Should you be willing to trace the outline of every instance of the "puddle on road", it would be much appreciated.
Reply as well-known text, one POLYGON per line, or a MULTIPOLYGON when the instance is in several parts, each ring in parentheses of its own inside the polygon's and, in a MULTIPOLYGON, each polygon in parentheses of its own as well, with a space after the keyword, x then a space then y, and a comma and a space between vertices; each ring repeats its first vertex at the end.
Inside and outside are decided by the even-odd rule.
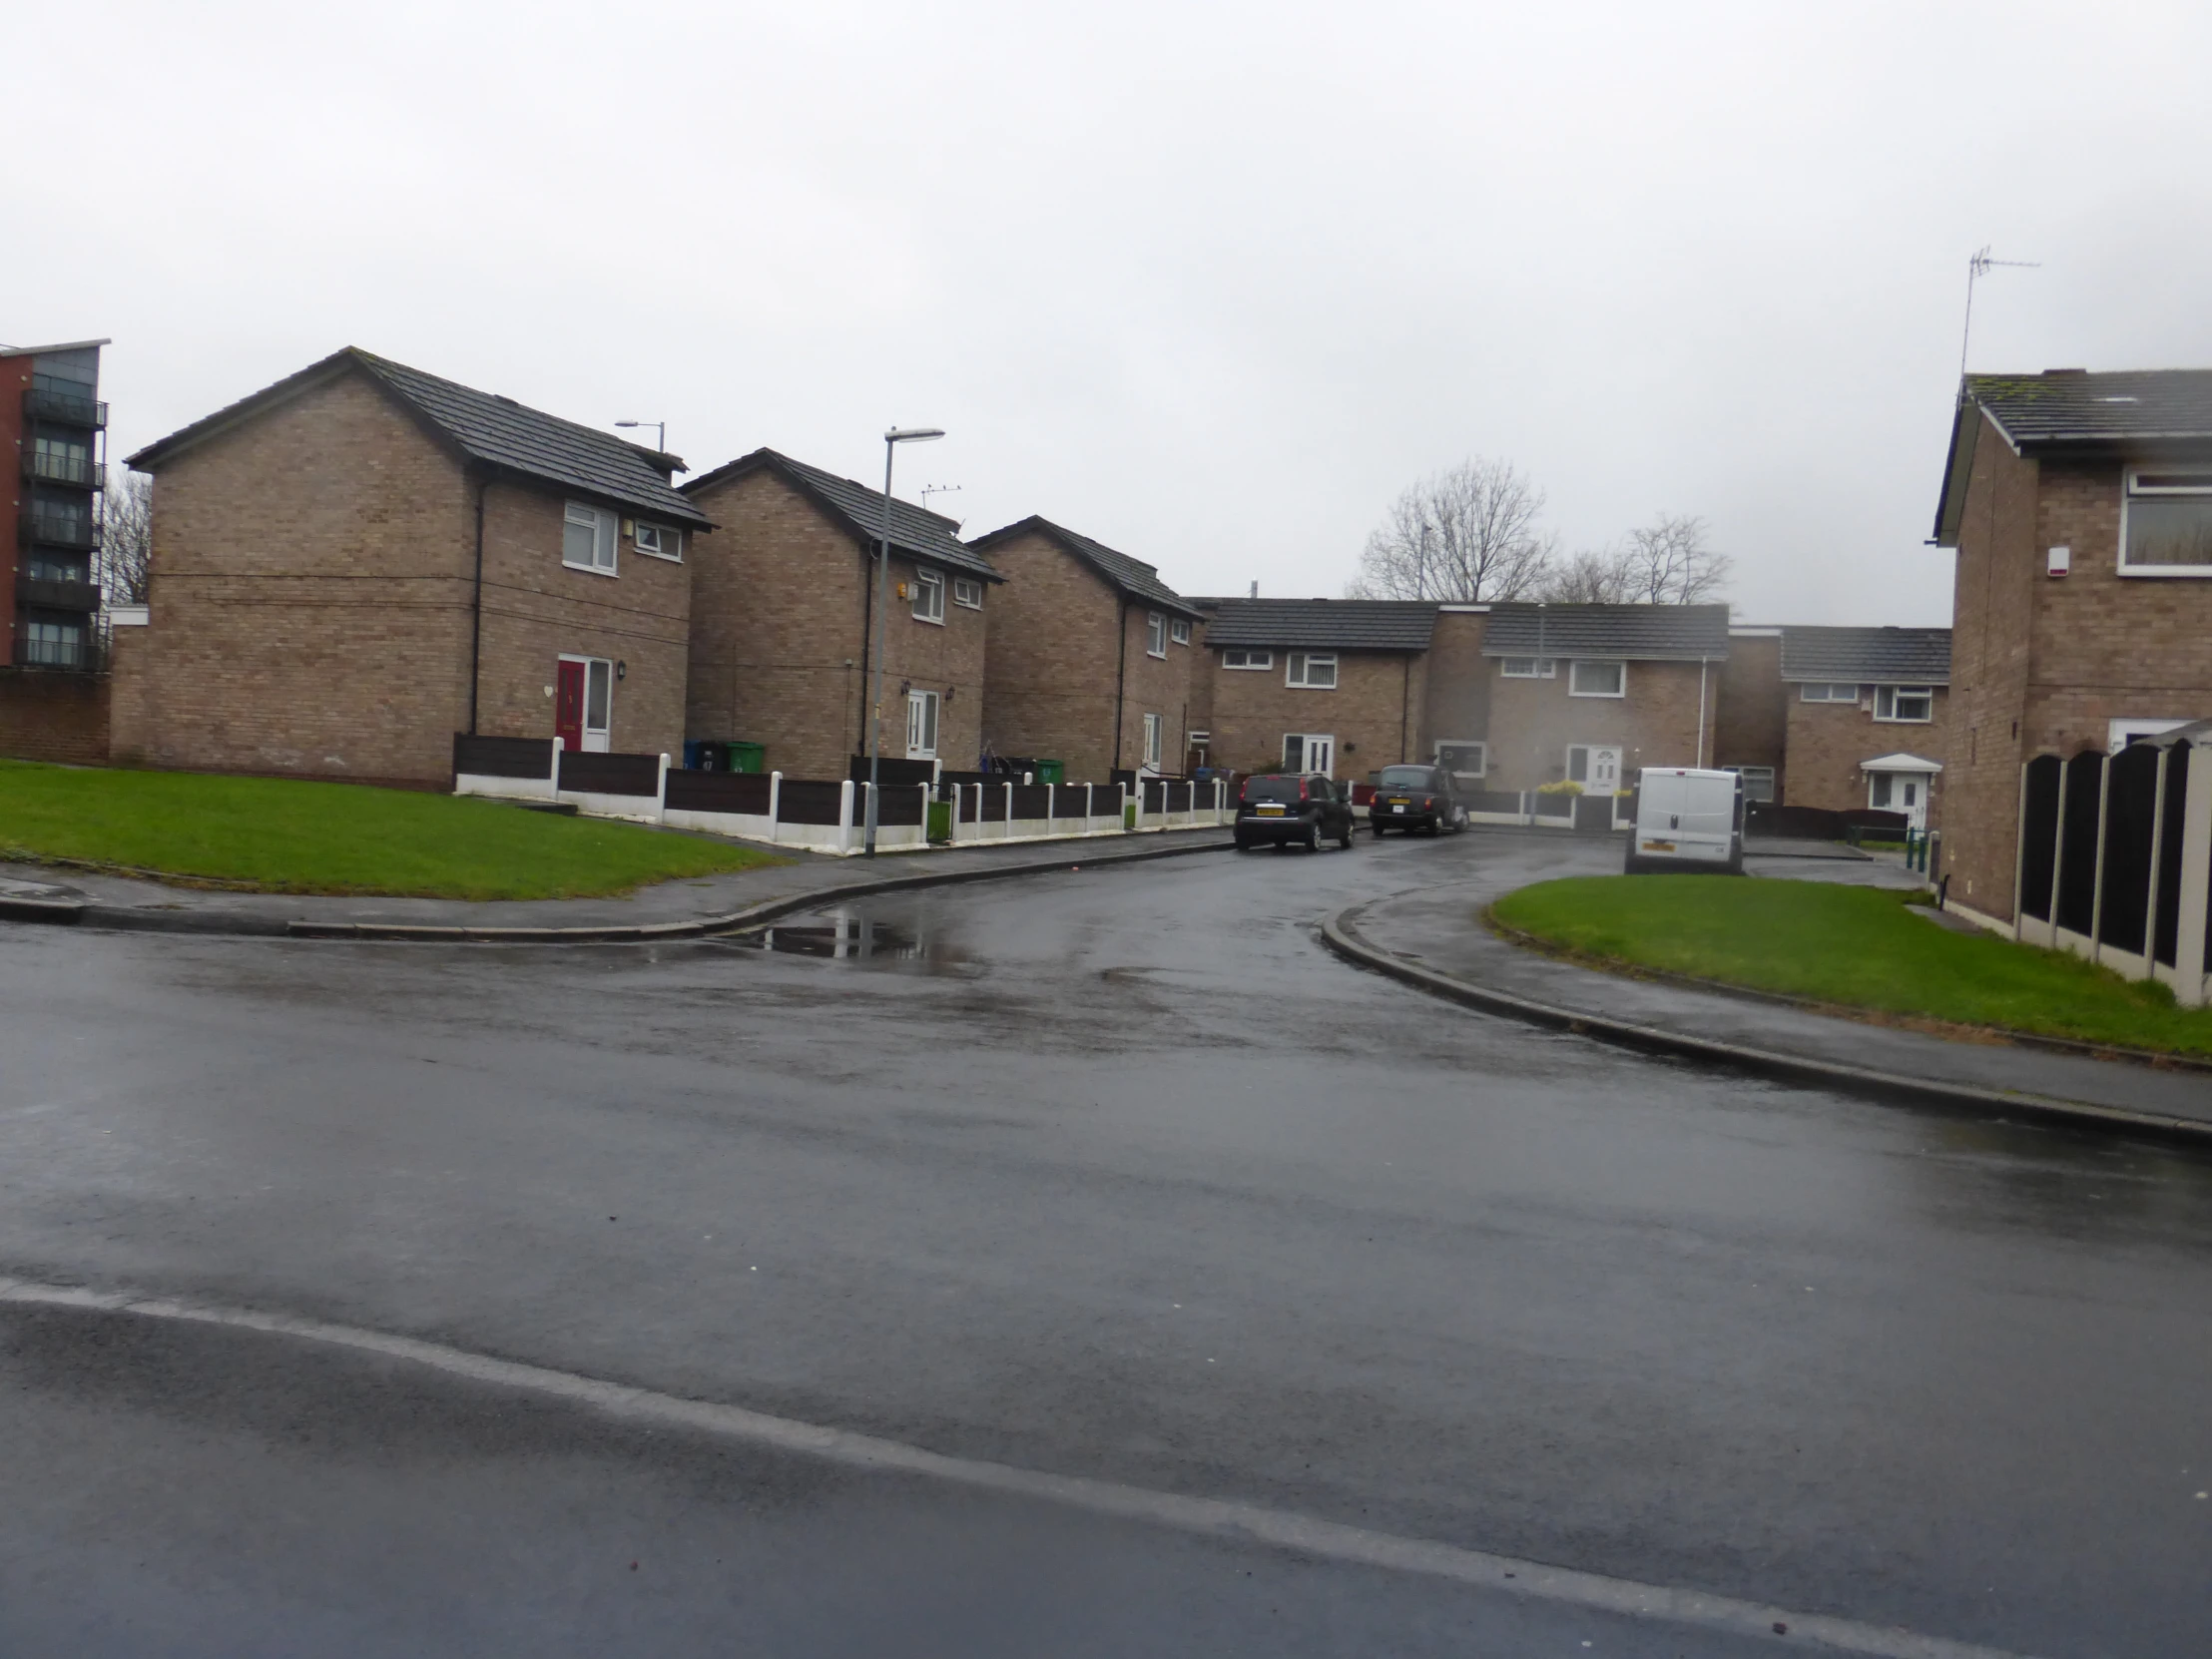
POLYGON ((968 956, 932 929, 900 927, 868 915, 841 910, 821 912, 734 937, 724 942, 736 947, 867 965, 917 965, 928 971, 953 971, 967 966, 968 956))

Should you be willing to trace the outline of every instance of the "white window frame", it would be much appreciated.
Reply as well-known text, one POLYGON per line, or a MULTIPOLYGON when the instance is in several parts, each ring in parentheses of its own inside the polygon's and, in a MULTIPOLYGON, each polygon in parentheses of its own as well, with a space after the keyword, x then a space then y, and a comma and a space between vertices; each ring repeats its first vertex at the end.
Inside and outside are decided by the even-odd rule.
POLYGON ((561 558, 565 568, 611 577, 618 576, 618 518, 612 511, 581 502, 569 501, 564 504, 561 558), (594 552, 591 562, 577 562, 569 557, 567 532, 570 527, 586 526, 594 526, 594 552))
POLYGON ((1878 723, 1929 724, 1933 723, 1936 688, 1932 686, 1902 685, 1881 685, 1876 688, 1874 718, 1878 723), (1920 717, 1902 716, 1896 713, 1897 698, 1908 695, 1927 698, 1929 714, 1920 717))
POLYGON ((1242 648, 1225 648, 1222 652, 1222 665, 1225 670, 1244 671, 1270 671, 1273 666, 1273 653, 1269 650, 1254 650, 1242 648))
POLYGON ((945 583, 942 574, 932 569, 916 568, 912 586, 912 615, 915 620, 939 626, 944 626, 945 608, 945 583))
POLYGON ((1485 779, 1487 767, 1487 744, 1481 740, 1437 740, 1432 747, 1432 764, 1451 773, 1456 778, 1485 779), (1444 753, 1447 749, 1459 751, 1474 750, 1478 764, 1472 769, 1448 767, 1444 760, 1444 753))
POLYGON ((1145 766, 1157 771, 1161 766, 1164 743, 1164 716, 1153 713, 1145 713, 1142 717, 1142 741, 1145 766))
POLYGON ((1340 684, 1339 655, 1334 652, 1291 652, 1286 657, 1286 686, 1292 689, 1306 689, 1337 690, 1340 684), (1324 682, 1313 679, 1316 664, 1326 664, 1329 678, 1324 682))
POLYGON ((1146 618, 1146 654, 1151 657, 1164 659, 1166 655, 1166 619, 1163 613, 1148 612, 1146 618))
POLYGON ((1861 687, 1859 683, 1803 682, 1800 689, 1800 701, 1806 703, 1845 703, 1856 705, 1861 701, 1861 687), (1839 691, 1849 695, 1837 696, 1839 691))
POLYGON ((2129 507, 2133 499, 2186 498, 2212 498, 2212 468, 2200 464, 2132 467, 2124 470, 2118 545, 2116 555, 2118 575, 2130 578, 2212 578, 2212 564, 2180 565, 2129 564, 2127 554, 2129 539, 2129 507), (2142 486, 2139 481, 2144 474, 2154 476, 2183 474, 2204 478, 2204 484, 2189 486, 2142 486))
POLYGON ((1526 658, 1500 658, 1500 673, 1503 678, 1552 679, 1556 677, 1556 659, 1528 657, 1526 658))
POLYGON ((932 760, 936 758, 940 737, 941 700, 937 692, 910 688, 907 693, 907 725, 906 758, 910 760, 932 760), (921 717, 917 726, 917 714, 921 717))
POLYGON ((1577 659, 1569 662, 1568 692, 1570 697, 1591 698, 1625 698, 1627 685, 1627 661, 1623 659, 1577 659), (1606 691, 1582 690, 1579 685, 1580 671, 1586 667, 1609 666, 1619 669, 1619 683, 1617 689, 1606 691))
POLYGON ((1775 800, 1775 791, 1779 769, 1766 765, 1725 765, 1717 770, 1740 776, 1744 785, 1744 798, 1747 803, 1757 802, 1771 805, 1775 800), (1767 794, 1761 796, 1753 794, 1755 779, 1763 779, 1767 794))
POLYGON ((678 528, 642 521, 633 521, 633 544, 640 555, 681 563, 683 532, 678 528), (652 539, 652 545, 646 544, 649 535, 652 539))
POLYGON ((576 663, 584 666, 585 680, 579 729, 581 753, 608 753, 611 747, 612 706, 617 682, 614 660, 561 652, 557 660, 564 663, 576 663), (603 679, 606 696, 605 719, 597 728, 592 723, 592 688, 595 677, 603 679))
POLYGON ((1192 631, 1190 622, 1186 619, 1171 619, 1170 628, 1171 641, 1175 644, 1188 647, 1192 640, 1192 631))
POLYGON ((968 577, 954 577, 952 585, 952 597, 955 604, 964 608, 980 610, 983 605, 983 584, 979 579, 968 577))
POLYGON ((2135 738, 2156 736, 2194 722, 2186 718, 2116 718, 2108 721, 2108 754, 2119 754, 2135 738))

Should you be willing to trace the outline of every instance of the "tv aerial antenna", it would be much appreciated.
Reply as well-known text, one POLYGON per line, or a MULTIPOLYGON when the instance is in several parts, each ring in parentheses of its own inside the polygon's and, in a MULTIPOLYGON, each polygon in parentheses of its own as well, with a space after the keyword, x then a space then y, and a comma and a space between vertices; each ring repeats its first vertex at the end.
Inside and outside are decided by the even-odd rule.
POLYGON ((1990 245, 1985 245, 1969 258, 1961 351, 1960 379, 1962 384, 1966 370, 1967 349, 1970 339, 1971 309, 1975 282, 1993 269, 2001 268, 2020 269, 2040 269, 2040 263, 1991 259, 1990 245))
POLYGON ((919 492, 921 505, 924 511, 930 510, 929 502, 932 495, 960 492, 964 487, 956 485, 948 486, 929 484, 922 486, 919 492))

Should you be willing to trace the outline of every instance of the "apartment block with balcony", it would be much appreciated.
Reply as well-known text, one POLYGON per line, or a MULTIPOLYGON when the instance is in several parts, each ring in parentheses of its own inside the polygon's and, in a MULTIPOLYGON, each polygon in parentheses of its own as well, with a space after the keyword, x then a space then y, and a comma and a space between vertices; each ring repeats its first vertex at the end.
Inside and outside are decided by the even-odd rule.
POLYGON ((0 587, 0 667, 85 673, 100 668, 97 497, 105 483, 104 446, 107 406, 99 397, 100 351, 106 339, 26 347, 0 347, 0 436, 10 440, 17 456, 13 494, 14 534, 11 579, 0 587))

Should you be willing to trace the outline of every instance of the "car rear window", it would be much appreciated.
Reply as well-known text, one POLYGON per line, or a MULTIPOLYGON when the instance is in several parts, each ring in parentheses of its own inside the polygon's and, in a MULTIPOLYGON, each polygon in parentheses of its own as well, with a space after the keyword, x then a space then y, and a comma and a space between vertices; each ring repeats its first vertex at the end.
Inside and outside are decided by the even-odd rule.
POLYGON ((1416 789, 1425 790, 1439 788, 1432 769, 1415 766, 1396 766, 1382 769, 1378 778, 1378 787, 1383 789, 1416 789))
POLYGON ((1292 803, 1302 800, 1302 780, 1294 777, 1262 776, 1248 779, 1244 786, 1242 799, 1247 802, 1292 803))

